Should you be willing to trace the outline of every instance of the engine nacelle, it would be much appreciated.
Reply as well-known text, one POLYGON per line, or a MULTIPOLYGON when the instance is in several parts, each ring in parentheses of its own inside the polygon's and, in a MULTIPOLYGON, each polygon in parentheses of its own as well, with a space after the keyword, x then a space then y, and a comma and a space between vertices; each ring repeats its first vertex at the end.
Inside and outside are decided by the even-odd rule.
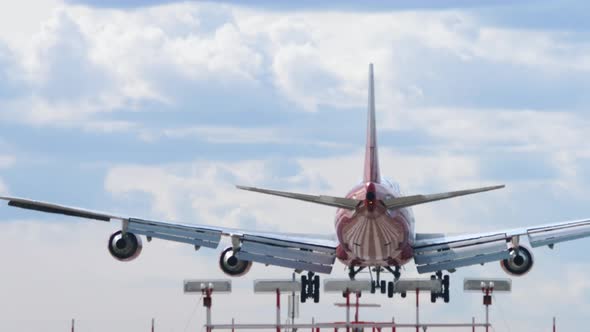
POLYGON ((252 261, 246 261, 238 259, 235 255, 232 247, 228 247, 221 253, 219 261, 219 265, 222 271, 226 274, 233 277, 241 276, 246 274, 250 269, 252 265, 252 261))
POLYGON ((513 250, 512 255, 510 258, 502 260, 500 263, 503 270, 510 275, 515 276, 521 276, 529 272, 533 266, 534 260, 531 250, 529 248, 522 246, 517 247, 510 250, 513 250))
POLYGON ((116 259, 120 261, 130 261, 138 257, 141 252, 143 247, 142 243, 141 238, 132 233, 127 232, 125 236, 122 235, 122 231, 117 231, 110 236, 108 244, 108 248, 111 255, 116 259))

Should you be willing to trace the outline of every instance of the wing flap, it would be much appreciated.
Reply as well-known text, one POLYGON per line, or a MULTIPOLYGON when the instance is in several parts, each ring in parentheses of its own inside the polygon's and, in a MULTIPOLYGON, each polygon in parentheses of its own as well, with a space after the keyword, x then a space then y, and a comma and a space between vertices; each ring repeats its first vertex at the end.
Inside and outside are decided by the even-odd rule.
MULTIPOLYGON (((508 236, 504 233, 494 233, 492 234, 475 234, 468 237, 464 236, 444 236, 434 239, 428 239, 420 241, 417 241, 414 247, 414 252, 419 254, 425 252, 439 250, 464 247, 484 245, 484 244, 499 241, 504 241, 508 236)), ((416 237, 420 237, 418 233, 416 237)))
POLYGON ((428 244, 424 243, 420 246, 414 248, 414 259, 419 273, 426 273, 445 270, 452 270, 461 267, 495 261, 510 257, 506 234, 491 234, 493 235, 482 236, 460 240, 455 240, 451 237, 446 241, 441 241, 441 239, 428 239, 428 244))
POLYGON ((584 238, 590 236, 590 222, 578 224, 569 225, 562 227, 543 229, 544 228, 536 229, 531 229, 526 232, 532 247, 538 247, 548 245, 552 245, 556 243, 574 240, 584 238))
POLYGON ((250 253, 244 252, 238 252, 237 257, 240 259, 264 264, 269 265, 279 266, 292 269, 304 271, 310 271, 318 273, 323 273, 327 274, 331 273, 332 266, 328 266, 309 263, 284 259, 271 256, 263 255, 258 255, 250 253))
POLYGON ((453 270, 457 268, 462 267, 480 264, 502 260, 510 257, 509 251, 505 250, 504 251, 485 254, 481 254, 471 257, 464 258, 456 260, 447 261, 434 264, 416 266, 419 273, 429 273, 438 271, 449 270, 453 270))
POLYGON ((245 235, 242 239, 242 245, 237 254, 238 258, 250 261, 296 269, 297 270, 304 270, 321 273, 330 273, 335 260, 335 248, 313 245, 306 243, 293 242, 254 236, 245 235))
POLYGON ((251 241, 246 241, 241 245, 240 251, 248 252, 253 254, 268 255, 276 257, 282 257, 287 259, 310 262, 316 264, 324 264, 329 265, 334 263, 334 256, 327 253, 311 251, 298 248, 282 247, 274 245, 263 244, 251 241))
POLYGON ((196 226, 192 227, 185 226, 133 218, 130 217, 127 230, 133 233, 161 239, 191 244, 211 248, 217 248, 221 240, 222 231, 214 230, 204 228, 200 228, 196 226))
POLYGON ((507 249, 505 241, 496 241, 496 242, 481 244, 476 246, 464 247, 435 251, 418 255, 415 258, 416 264, 424 265, 429 264, 439 263, 447 261, 453 261, 485 254, 489 254, 503 251, 507 249))

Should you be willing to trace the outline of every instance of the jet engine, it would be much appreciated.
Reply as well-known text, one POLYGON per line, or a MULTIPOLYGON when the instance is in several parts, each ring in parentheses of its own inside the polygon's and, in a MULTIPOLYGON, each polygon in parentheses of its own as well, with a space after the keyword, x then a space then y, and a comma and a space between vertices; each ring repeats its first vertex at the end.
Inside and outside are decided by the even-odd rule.
POLYGON ((232 247, 228 247, 221 253, 219 261, 219 265, 222 271, 226 274, 233 277, 241 276, 246 274, 250 269, 252 265, 252 261, 247 261, 241 260, 237 258, 232 247))
POLYGON ((500 263, 503 270, 510 275, 517 276, 521 276, 529 272, 533 266, 534 260, 531 250, 523 246, 519 246, 512 249, 511 256, 510 258, 502 260, 500 263))
POLYGON ((121 231, 117 231, 110 236, 108 246, 109 251, 112 256, 116 259, 120 261, 129 261, 133 260, 138 257, 142 250, 142 243, 141 238, 134 234, 127 232, 124 236, 121 231))

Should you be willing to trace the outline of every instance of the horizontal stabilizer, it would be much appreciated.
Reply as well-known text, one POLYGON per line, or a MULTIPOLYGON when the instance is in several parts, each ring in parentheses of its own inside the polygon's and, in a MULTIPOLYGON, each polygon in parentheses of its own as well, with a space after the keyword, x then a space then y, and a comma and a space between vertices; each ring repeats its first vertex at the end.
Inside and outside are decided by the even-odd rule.
POLYGON ((299 200, 319 204, 340 208, 351 210, 353 210, 362 202, 358 200, 340 197, 335 197, 323 195, 312 195, 280 191, 251 187, 239 186, 235 186, 239 189, 256 192, 299 200))
POLYGON ((426 195, 418 195, 399 197, 387 199, 383 201, 384 205, 389 209, 398 209, 445 199, 468 195, 488 191, 504 188, 504 185, 494 186, 464 190, 442 193, 426 195))

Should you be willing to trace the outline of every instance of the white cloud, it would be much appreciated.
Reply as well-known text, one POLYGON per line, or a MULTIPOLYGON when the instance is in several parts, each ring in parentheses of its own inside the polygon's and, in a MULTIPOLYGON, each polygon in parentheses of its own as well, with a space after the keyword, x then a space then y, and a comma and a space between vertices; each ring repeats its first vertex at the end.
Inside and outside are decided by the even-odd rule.
POLYGON ((58 0, 24 0, 17 3, 13 3, 9 6, 4 6, 0 12, 0 40, 7 42, 11 48, 19 48, 26 47, 26 44, 32 35, 38 32, 43 22, 51 16, 56 8, 63 6, 63 2, 58 0))
POLYGON ((226 143, 245 144, 268 143, 283 143, 289 141, 281 138, 280 131, 276 128, 269 127, 251 128, 247 128, 224 126, 195 126, 193 127, 166 129, 160 133, 151 131, 144 131, 141 136, 148 141, 157 140, 162 136, 170 138, 178 138, 195 137, 213 143, 226 143))
POLYGON ((111 168, 105 181, 106 190, 122 198, 129 194, 138 193, 149 194, 153 202, 152 211, 154 215, 174 220, 204 220, 208 223, 230 227, 241 227, 242 219, 252 219, 247 211, 243 211, 244 204, 238 198, 240 194, 233 185, 243 183, 261 182, 270 176, 265 163, 258 161, 241 161, 229 164, 208 162, 198 162, 187 164, 178 164, 151 166, 131 165, 124 165, 111 168))
POLYGON ((38 9, 44 14, 35 16, 41 30, 29 30, 28 44, 17 44, 12 49, 28 77, 40 90, 36 98, 20 100, 21 105, 37 106, 22 119, 38 124, 82 123, 92 120, 92 114, 124 109, 137 109, 142 101, 151 100, 168 105, 176 103, 170 83, 219 81, 224 82, 242 81, 254 87, 270 73, 277 90, 304 110, 315 110, 320 105, 343 106, 364 105, 366 84, 366 63, 376 62, 378 96, 383 109, 397 108, 416 99, 424 99, 424 93, 413 77, 404 77, 408 67, 420 68, 420 75, 437 75, 422 65, 420 55, 426 49, 466 61, 481 59, 490 62, 531 66, 541 71, 553 72, 567 69, 588 70, 587 44, 564 41, 564 33, 528 30, 500 29, 480 25, 476 15, 458 11, 432 12, 350 13, 324 12, 275 13, 230 6, 188 3, 164 5, 131 11, 65 6, 55 3, 47 8, 60 8, 54 11, 38 9), (56 89, 72 91, 64 101, 51 100, 56 89), (54 53, 70 61, 57 61, 54 53), (85 86, 89 82, 100 85, 85 86))
POLYGON ((508 151, 516 153, 538 153, 547 157, 549 165, 559 172, 558 176, 546 179, 544 183, 561 187, 580 194, 585 193, 585 184, 579 181, 578 175, 590 157, 590 150, 585 143, 586 129, 589 124, 585 117, 572 112, 558 111, 551 112, 528 110, 488 110, 476 112, 466 109, 432 108, 430 109, 412 109, 381 112, 380 128, 387 130, 420 130, 431 137, 448 151, 453 150, 459 153, 469 153, 480 158, 488 154, 492 155, 497 152, 508 151), (486 147, 486 154, 479 153, 482 146, 486 147))
POLYGON ((521 150, 550 150, 575 148, 580 149, 586 147, 579 143, 584 135, 583 129, 587 126, 588 121, 582 116, 564 111, 538 111, 525 109, 521 110, 491 109, 475 112, 469 109, 437 108, 415 109, 388 111, 381 112, 384 116, 379 123, 381 128, 394 130, 405 129, 418 129, 423 130, 434 137, 463 144, 478 145, 484 144, 488 145, 505 144, 509 142, 511 147, 521 150), (560 133, 557 135, 552 135, 548 133, 560 133))

